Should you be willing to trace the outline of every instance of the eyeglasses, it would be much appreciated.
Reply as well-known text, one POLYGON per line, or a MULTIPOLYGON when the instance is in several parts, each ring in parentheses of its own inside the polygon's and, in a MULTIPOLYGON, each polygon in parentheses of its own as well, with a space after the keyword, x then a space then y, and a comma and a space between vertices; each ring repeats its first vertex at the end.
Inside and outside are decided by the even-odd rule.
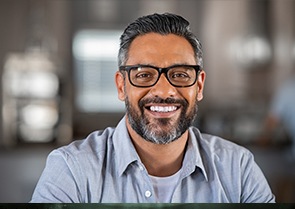
POLYGON ((162 73, 163 73, 171 85, 175 87, 189 87, 195 84, 200 71, 201 71, 201 67, 198 65, 175 65, 165 68, 161 68, 149 65, 132 65, 128 66, 119 66, 120 71, 127 71, 129 80, 132 85, 138 87, 151 87, 155 85, 158 81, 162 73))

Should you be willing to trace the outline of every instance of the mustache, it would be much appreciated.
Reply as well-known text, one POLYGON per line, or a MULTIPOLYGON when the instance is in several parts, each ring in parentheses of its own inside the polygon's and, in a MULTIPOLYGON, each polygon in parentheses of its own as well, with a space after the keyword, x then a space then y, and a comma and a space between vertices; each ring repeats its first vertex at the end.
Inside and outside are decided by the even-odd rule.
POLYGON ((145 105, 150 103, 159 104, 179 104, 186 107, 187 105, 188 107, 188 102, 184 99, 177 99, 170 97, 164 99, 159 97, 155 97, 153 98, 144 98, 140 100, 138 104, 141 109, 144 108, 145 105))

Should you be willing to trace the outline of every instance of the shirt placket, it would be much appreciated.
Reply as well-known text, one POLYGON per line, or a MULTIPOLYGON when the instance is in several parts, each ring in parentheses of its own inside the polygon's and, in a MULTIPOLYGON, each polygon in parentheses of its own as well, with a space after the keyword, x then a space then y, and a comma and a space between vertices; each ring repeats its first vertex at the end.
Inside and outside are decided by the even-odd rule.
POLYGON ((138 180, 143 182, 141 190, 142 198, 143 202, 148 203, 155 203, 156 201, 155 193, 153 188, 152 183, 149 176, 148 175, 146 168, 140 163, 138 163, 137 170, 138 168, 140 172, 142 177, 142 178, 138 180))

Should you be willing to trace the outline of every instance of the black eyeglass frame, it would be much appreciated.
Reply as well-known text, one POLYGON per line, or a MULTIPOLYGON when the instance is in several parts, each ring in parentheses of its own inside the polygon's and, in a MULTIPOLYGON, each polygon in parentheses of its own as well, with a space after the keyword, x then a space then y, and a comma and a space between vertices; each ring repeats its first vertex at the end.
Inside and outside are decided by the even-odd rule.
POLYGON ((169 83, 173 86, 179 88, 183 88, 193 86, 196 82, 198 78, 199 74, 202 70, 200 65, 174 65, 164 68, 162 68, 150 65, 142 65, 138 64, 140 65, 132 65, 120 66, 119 69, 121 71, 125 71, 127 72, 129 81, 133 86, 142 88, 146 88, 154 86, 158 81, 159 80, 162 73, 164 73, 165 76, 169 83), (176 67, 189 67, 193 68, 196 72, 196 76, 195 80, 192 84, 183 86, 179 85, 176 85, 171 82, 167 74, 170 69, 174 68, 176 67), (158 71, 158 77, 154 84, 146 86, 142 86, 134 84, 131 79, 130 77, 130 73, 132 69, 139 68, 141 67, 147 67, 152 68, 158 71))

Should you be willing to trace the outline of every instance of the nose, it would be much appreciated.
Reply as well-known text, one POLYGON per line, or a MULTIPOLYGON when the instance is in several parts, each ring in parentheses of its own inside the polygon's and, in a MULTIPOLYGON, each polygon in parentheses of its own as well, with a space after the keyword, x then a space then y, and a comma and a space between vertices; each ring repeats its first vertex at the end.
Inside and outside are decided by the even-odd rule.
POLYGON ((177 91, 175 87, 171 85, 167 79, 164 74, 161 74, 161 75, 157 83, 151 88, 150 93, 154 95, 152 96, 156 96, 164 99, 170 97, 174 97, 176 95, 177 91))

